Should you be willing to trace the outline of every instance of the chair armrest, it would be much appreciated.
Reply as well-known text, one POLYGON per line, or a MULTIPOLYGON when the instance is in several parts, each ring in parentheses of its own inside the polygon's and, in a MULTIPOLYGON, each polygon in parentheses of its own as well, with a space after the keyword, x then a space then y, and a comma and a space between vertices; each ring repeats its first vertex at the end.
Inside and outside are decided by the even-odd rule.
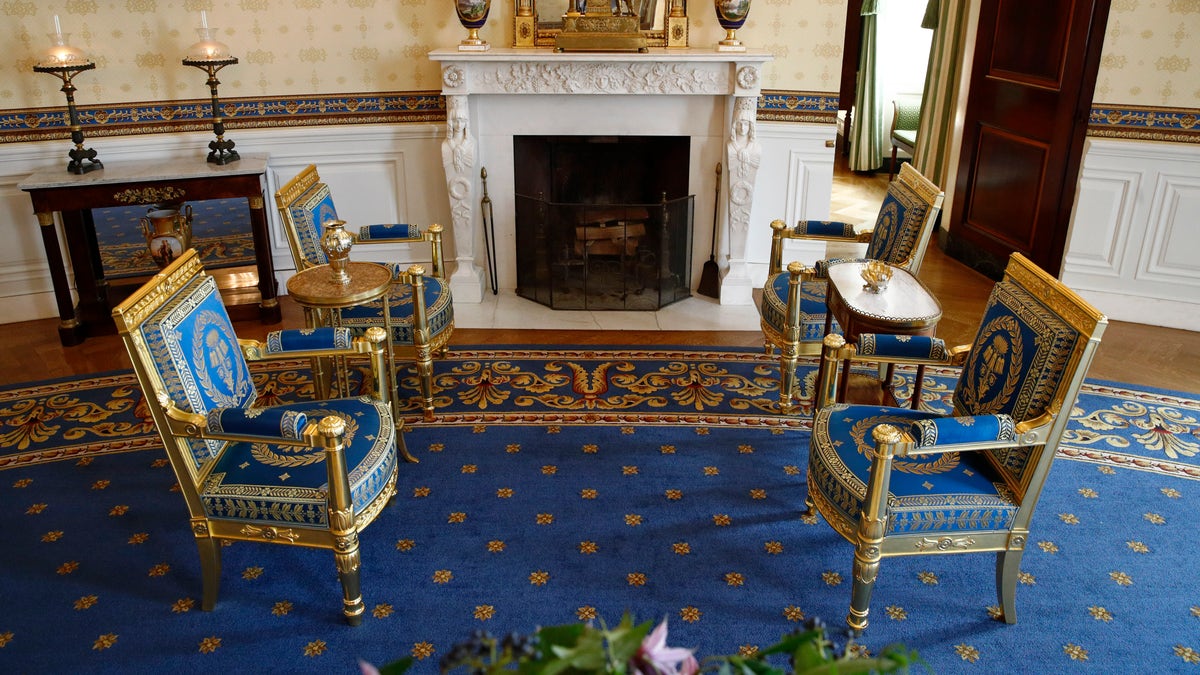
POLYGON ((211 434, 239 436, 276 437, 291 440, 300 440, 307 425, 307 416, 301 412, 268 408, 214 408, 205 415, 205 434, 211 434))
POLYGON ((424 234, 419 227, 407 224, 374 224, 359 227, 358 243, 390 243, 410 241, 420 241, 424 240, 424 234))
POLYGON ((374 344, 383 342, 386 338, 386 334, 381 328, 378 334, 371 333, 369 329, 363 336, 353 338, 350 329, 324 327, 309 329, 286 329, 269 333, 266 341, 239 339, 239 345, 247 361, 253 362, 287 358, 335 356, 346 356, 370 354, 375 350, 374 344))
POLYGON ((919 336, 865 333, 859 335, 855 358, 865 360, 876 360, 901 359, 907 362, 916 362, 931 365, 949 364, 950 356, 942 339, 928 336, 919 336))
POLYGON ((845 222, 835 221, 801 220, 785 235, 789 238, 802 238, 847 241, 857 241, 858 236, 853 225, 845 222))
POLYGON ((954 416, 914 421, 910 426, 909 431, 917 448, 948 444, 981 443, 996 441, 1016 441, 1015 422, 1011 416, 1004 414, 992 415, 954 416))
POLYGON ((322 327, 318 328, 294 329, 279 330, 268 333, 266 341, 266 353, 270 355, 280 355, 301 351, 346 350, 351 348, 353 340, 350 329, 346 328, 322 327))

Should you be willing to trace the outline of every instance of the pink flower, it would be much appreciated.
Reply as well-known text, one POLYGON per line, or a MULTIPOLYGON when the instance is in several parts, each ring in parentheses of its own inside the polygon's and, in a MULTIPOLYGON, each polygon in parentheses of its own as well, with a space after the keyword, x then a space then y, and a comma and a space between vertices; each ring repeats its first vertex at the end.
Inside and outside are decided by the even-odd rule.
POLYGON ((662 621, 643 641, 637 652, 630 661, 630 673, 637 675, 695 675, 699 670, 699 665, 691 649, 666 647, 667 620, 662 621))

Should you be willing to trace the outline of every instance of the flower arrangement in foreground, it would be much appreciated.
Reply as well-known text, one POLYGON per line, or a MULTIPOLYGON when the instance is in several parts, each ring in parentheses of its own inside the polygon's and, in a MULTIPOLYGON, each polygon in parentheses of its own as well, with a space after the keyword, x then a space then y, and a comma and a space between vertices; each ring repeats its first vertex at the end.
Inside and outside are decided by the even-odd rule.
MULTIPOLYGON (((702 667, 690 649, 667 647, 667 623, 665 619, 652 629, 652 622, 637 624, 627 612, 616 627, 580 623, 543 627, 528 635, 513 633, 498 639, 485 631, 476 631, 469 639, 457 644, 440 661, 440 672, 447 673, 462 668, 471 675, 504 675, 515 672, 525 675, 601 674, 606 675, 694 675, 704 670, 726 675, 803 675, 907 672, 913 664, 922 663, 915 652, 900 645, 885 647, 878 656, 868 657, 849 638, 843 646, 827 638, 825 624, 819 619, 809 619, 802 628, 786 635, 777 643, 750 655, 707 656, 702 667)), ((368 663, 360 663, 363 675, 401 675, 411 667, 414 659, 407 657, 377 669, 368 663)))

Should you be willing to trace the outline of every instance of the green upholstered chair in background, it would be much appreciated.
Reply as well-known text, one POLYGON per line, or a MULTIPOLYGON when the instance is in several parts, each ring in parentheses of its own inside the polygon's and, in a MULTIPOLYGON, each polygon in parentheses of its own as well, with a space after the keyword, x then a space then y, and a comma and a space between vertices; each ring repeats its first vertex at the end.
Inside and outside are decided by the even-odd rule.
POLYGON ((256 407, 257 394, 246 360, 353 355, 368 357, 376 391, 385 391, 384 331, 378 328, 352 340, 349 329, 287 330, 270 333, 266 342, 238 341, 214 280, 204 272, 197 252, 191 248, 112 311, 188 509, 190 526, 199 549, 203 584, 202 609, 213 610, 219 590, 222 542, 238 540, 326 549, 332 551, 343 590, 343 615, 352 626, 361 623, 364 606, 360 590, 358 534, 373 521, 394 494, 397 471, 397 443, 404 443, 393 422, 390 405, 369 396, 256 407))
POLYGON ((809 514, 814 507, 838 533, 854 544, 851 602, 847 622, 857 632, 867 627, 870 599, 883 557, 995 551, 997 594, 1005 622, 1016 623, 1015 592, 1022 553, 1030 541, 1031 520, 1081 385, 1108 320, 1068 288, 1018 254, 1012 254, 1004 276, 991 293, 976 338, 970 346, 946 350, 939 339, 914 336, 862 335, 856 348, 835 334, 824 338, 821 381, 811 439, 807 477, 809 514), (842 360, 962 365, 949 415, 881 406, 832 404, 842 360))
MULTIPOLYGON (((784 240, 815 240, 828 242, 869 243, 864 258, 883 261, 917 274, 944 199, 944 193, 909 164, 903 166, 898 180, 890 183, 873 229, 858 233, 850 223, 826 221, 801 221, 791 229, 782 221, 771 222, 772 242, 767 280, 763 288, 760 315, 766 353, 771 354, 774 347, 780 348, 780 407, 785 412, 794 410, 794 401, 801 397, 800 384, 795 377, 798 356, 819 353, 825 330, 827 278, 827 267, 847 259, 819 260, 814 268, 791 262, 787 269, 781 268, 784 240)), ((841 331, 833 321, 833 330, 841 331)))
MULTIPOLYGON (((423 279, 424 325, 417 321, 422 318, 413 297, 413 283, 408 271, 409 263, 389 263, 393 273, 394 285, 388 299, 396 359, 412 361, 416 365, 418 387, 422 393, 422 407, 426 421, 434 418, 432 399, 432 359, 434 354, 444 354, 455 327, 451 291, 443 269, 442 226, 435 224, 424 230, 409 224, 374 224, 361 226, 355 238, 355 245, 404 243, 428 245, 431 265, 423 279)), ((275 200, 298 272, 329 262, 320 244, 325 224, 338 219, 330 189, 321 179, 315 166, 309 165, 275 193, 275 200)), ((341 310, 341 324, 359 333, 371 326, 382 326, 384 316, 381 300, 341 310)))
POLYGON ((903 149, 911 155, 914 151, 920 120, 921 96, 906 96, 893 100, 893 113, 892 124, 889 136, 891 144, 891 155, 889 167, 889 182, 893 179, 896 172, 898 149, 903 149))

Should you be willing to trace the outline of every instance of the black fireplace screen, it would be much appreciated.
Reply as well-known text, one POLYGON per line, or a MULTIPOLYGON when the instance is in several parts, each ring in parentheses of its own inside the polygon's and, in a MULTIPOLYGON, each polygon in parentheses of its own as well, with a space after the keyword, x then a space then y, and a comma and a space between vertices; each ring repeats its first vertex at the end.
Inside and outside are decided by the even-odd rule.
POLYGON ((516 195, 517 294, 556 309, 585 310, 655 310, 682 299, 690 297, 692 196, 650 204, 558 204, 523 195, 516 195))
POLYGON ((690 296, 692 241, 693 197, 687 195, 690 142, 689 137, 593 136, 514 136, 517 294, 556 309, 587 310, 654 310, 690 296))

